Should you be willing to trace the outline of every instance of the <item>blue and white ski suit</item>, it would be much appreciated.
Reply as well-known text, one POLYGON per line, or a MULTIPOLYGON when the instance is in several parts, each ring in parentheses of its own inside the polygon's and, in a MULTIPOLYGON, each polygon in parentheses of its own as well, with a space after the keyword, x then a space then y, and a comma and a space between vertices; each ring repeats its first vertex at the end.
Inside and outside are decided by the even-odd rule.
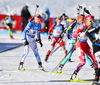
MULTIPOLYGON (((40 22, 38 25, 35 21, 33 22, 32 20, 31 22, 29 22, 24 31, 24 39, 26 39, 26 41, 30 42, 35 40, 35 36, 37 33, 37 39, 40 39, 40 34, 41 26, 40 22), (33 25, 34 22, 34 26, 33 25)), ((26 57, 27 57, 27 56, 29 52, 29 47, 31 47, 32 51, 33 51, 38 63, 42 62, 41 61, 38 51, 37 45, 36 42, 33 42, 27 45, 25 45, 23 57, 22 55, 20 62, 24 62, 26 57)))

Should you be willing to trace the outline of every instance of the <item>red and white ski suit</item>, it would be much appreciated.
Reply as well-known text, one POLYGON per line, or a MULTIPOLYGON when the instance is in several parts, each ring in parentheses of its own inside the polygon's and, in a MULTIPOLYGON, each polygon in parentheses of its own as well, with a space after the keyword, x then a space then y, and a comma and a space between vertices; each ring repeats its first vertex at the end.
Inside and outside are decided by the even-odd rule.
POLYGON ((88 30, 88 26, 87 26, 83 24, 79 26, 79 27, 73 35, 72 33, 72 36, 77 38, 78 40, 79 38, 79 41, 76 45, 76 49, 78 50, 79 54, 80 63, 78 65, 75 70, 75 72, 79 72, 79 71, 85 64, 86 63, 85 54, 86 53, 93 62, 93 65, 94 69, 98 69, 98 65, 96 59, 94 54, 93 56, 93 54, 90 47, 87 42, 88 37, 85 35, 86 27, 88 30), (80 37, 81 37, 81 38, 80 39, 80 37))
POLYGON ((49 56, 51 52, 54 49, 56 43, 59 43, 59 45, 60 47, 63 47, 64 50, 65 50, 65 55, 67 55, 67 51, 64 45, 64 42, 61 37, 62 36, 62 33, 64 29, 64 26, 60 24, 59 26, 58 25, 52 25, 52 27, 49 29, 49 36, 51 32, 52 32, 52 42, 51 45, 52 47, 51 50, 48 50, 48 51, 46 55, 49 56), (53 32, 52 31, 53 31, 53 32))

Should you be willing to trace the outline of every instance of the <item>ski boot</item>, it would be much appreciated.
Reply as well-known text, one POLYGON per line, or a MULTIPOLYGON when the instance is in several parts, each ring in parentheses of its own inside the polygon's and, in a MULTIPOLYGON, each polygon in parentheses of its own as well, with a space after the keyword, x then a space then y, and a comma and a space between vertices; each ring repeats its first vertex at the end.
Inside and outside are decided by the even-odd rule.
POLYGON ((94 69, 93 65, 94 64, 90 65, 93 70, 93 75, 97 74, 96 73, 95 69, 94 69))
POLYGON ((47 61, 49 57, 50 56, 46 55, 45 60, 46 63, 47 61))
POLYGON ((25 68, 23 68, 23 64, 25 63, 21 62, 20 63, 18 69, 19 70, 25 70, 25 68))
POLYGON ((71 58, 67 61, 71 62, 71 58))
POLYGON ((99 85, 100 85, 100 84, 98 84, 98 82, 97 81, 93 81, 92 85, 99 85))
POLYGON ((44 69, 41 62, 37 64, 39 64, 38 70, 43 71, 44 71, 44 69))
POLYGON ((15 39, 14 38, 11 34, 10 37, 11 39, 15 39))
POLYGON ((62 71, 63 65, 61 63, 57 71, 57 73, 62 73, 62 71))
POLYGON ((42 65, 39 65, 38 69, 41 71, 44 71, 44 69, 42 65))
POLYGON ((74 72, 71 77, 70 80, 74 80, 76 78, 77 74, 78 73, 74 71, 74 72))
POLYGON ((100 73, 100 68, 99 68, 95 70, 96 74, 95 73, 95 78, 92 84, 93 85, 100 85, 98 82, 99 81, 100 73))

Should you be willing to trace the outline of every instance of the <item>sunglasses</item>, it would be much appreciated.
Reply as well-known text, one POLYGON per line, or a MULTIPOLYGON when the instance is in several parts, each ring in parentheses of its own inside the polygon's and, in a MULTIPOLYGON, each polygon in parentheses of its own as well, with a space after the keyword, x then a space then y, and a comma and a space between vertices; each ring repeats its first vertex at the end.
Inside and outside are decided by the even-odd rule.
POLYGON ((41 19, 41 16, 38 16, 36 17, 41 19))

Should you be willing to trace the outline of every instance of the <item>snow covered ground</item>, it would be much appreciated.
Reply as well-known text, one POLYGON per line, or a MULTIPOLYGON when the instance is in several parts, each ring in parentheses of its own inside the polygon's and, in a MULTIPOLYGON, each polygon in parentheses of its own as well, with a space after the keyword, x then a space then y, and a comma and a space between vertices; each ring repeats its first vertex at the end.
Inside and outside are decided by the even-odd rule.
MULTIPOLYGON (((71 76, 72 75, 68 75, 54 74, 50 75, 50 74, 52 71, 54 69, 64 56, 64 51, 61 51, 59 48, 51 57, 50 55, 49 62, 47 63, 45 63, 44 60, 47 50, 50 49, 50 43, 52 43, 47 40, 47 36, 43 36, 42 34, 42 39, 43 45, 42 49, 38 43, 38 45, 39 51, 43 65, 44 69, 48 72, 38 72, 40 71, 32 72, 13 72, 10 70, 17 70, 19 63, 21 57, 23 53, 23 46, 3 53, 0 53, 0 85, 92 85, 92 83, 88 83, 70 82, 59 82, 55 80, 69 80, 71 76)), ((23 43, 24 42, 20 39, 23 39, 23 35, 20 34, 20 32, 16 32, 18 33, 14 33, 15 40, 10 39, 8 34, 0 34, 0 51, 23 43)), ((79 61, 77 52, 74 52, 71 60, 75 62, 67 62, 67 63, 63 69, 63 73, 72 74, 77 65, 78 65, 79 61)), ((25 69, 30 70, 37 70, 38 66, 36 59, 33 53, 30 48, 30 50, 29 55, 27 57, 24 65, 25 69)), ((93 71, 87 62, 86 65, 82 68, 78 74, 77 78, 84 79, 89 79, 94 78, 93 71)), ((68 41, 67 44, 66 49, 68 46, 68 41)))
MULTIPOLYGON (((40 5, 39 6, 38 11, 37 9, 37 13, 41 13, 44 12, 46 6, 47 7, 49 8, 51 13, 51 17, 56 17, 58 16, 58 12, 60 12, 60 16, 65 10, 65 12, 69 17, 74 18, 75 16, 76 8, 78 8, 78 4, 80 4, 82 6, 87 8, 91 13, 92 14, 94 15, 96 19, 99 19, 99 9, 98 5, 100 5, 100 0, 0 0, 0 14, 7 14, 9 12, 14 15, 16 15, 14 14, 20 15, 21 10, 24 5, 28 5, 29 7, 29 9, 32 15, 34 15, 35 10, 36 8, 36 4, 40 5)), ((81 13, 83 13, 83 10, 81 10, 81 13)))

